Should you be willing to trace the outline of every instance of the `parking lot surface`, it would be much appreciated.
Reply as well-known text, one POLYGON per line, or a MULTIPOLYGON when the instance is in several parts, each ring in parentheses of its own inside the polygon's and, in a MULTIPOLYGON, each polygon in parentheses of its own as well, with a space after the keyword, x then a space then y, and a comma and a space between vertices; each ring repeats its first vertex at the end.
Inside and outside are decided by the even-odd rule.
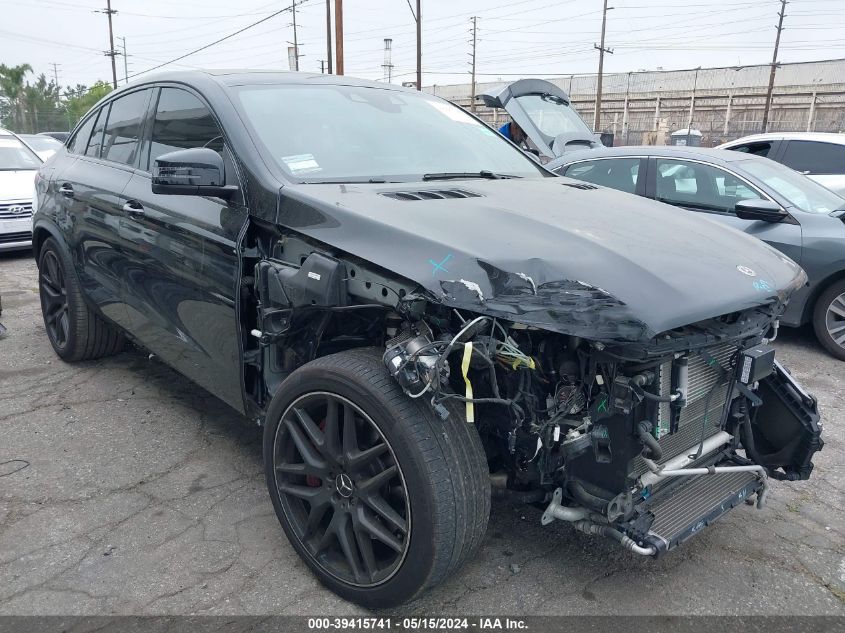
MULTIPOLYGON (((259 428, 142 351, 134 349, 101 361, 66 365, 53 354, 41 321, 35 262, 25 253, 0 256, 0 285, 7 336, 0 341, 0 549, 0 614, 361 614, 365 611, 340 599, 317 583, 286 541, 272 509, 263 480, 259 428)), ((577 533, 563 523, 541 528, 539 509, 495 501, 485 543, 475 559, 422 599, 396 611, 409 615, 508 614, 845 614, 845 391, 845 365, 825 354, 808 331, 781 331, 777 356, 820 401, 827 442, 809 482, 774 482, 764 510, 743 506, 659 561, 638 557, 602 539, 577 533)))

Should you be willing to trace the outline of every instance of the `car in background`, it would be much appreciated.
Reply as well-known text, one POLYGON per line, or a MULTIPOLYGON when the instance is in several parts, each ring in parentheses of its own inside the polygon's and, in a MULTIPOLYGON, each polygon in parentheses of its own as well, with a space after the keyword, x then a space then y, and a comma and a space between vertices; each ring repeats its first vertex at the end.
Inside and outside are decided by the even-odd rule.
POLYGON ((51 137, 59 141, 63 144, 66 142, 70 135, 69 132, 58 131, 56 132, 43 132, 39 133, 39 135, 51 137))
POLYGON ((42 161, 46 161, 60 149, 64 146, 62 142, 50 136, 39 134, 17 134, 18 138, 22 140, 27 146, 37 154, 42 161))
POLYGON ((745 137, 719 145, 717 149, 724 149, 762 156, 783 164, 810 178, 841 195, 845 195, 845 134, 823 133, 764 133, 745 137))
POLYGON ((505 110, 510 116, 525 132, 529 141, 528 146, 545 162, 557 158, 567 152, 581 149, 603 147, 599 136, 592 131, 570 104, 570 99, 566 92, 558 86, 548 81, 539 79, 523 79, 478 95, 476 98, 489 108, 505 110))
POLYGON ((650 198, 708 216, 716 221, 758 237, 799 263, 809 275, 809 285, 795 292, 781 320, 782 324, 796 327, 811 322, 822 345, 835 357, 845 361, 845 199, 815 182, 776 162, 754 155, 715 149, 663 146, 609 148, 573 153, 546 166, 560 175, 650 198))
POLYGON ((32 240, 32 225, 34 182, 35 175, 43 163, 42 159, 15 135, 7 130, 0 129, 0 252, 30 248, 32 240))

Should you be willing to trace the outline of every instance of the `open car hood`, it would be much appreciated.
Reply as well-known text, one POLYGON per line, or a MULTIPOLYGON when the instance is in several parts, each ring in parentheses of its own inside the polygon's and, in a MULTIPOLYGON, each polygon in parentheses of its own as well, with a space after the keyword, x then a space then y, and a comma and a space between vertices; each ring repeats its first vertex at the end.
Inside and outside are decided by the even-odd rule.
POLYGON ((502 87, 477 95, 476 98, 482 101, 487 107, 504 109, 523 130, 542 155, 551 160, 571 150, 602 147, 599 136, 591 131, 570 105, 569 96, 558 86, 545 80, 537 79, 522 79, 502 87), (526 101, 519 97, 536 96, 542 98, 549 109, 558 108, 566 110, 566 118, 572 124, 569 130, 554 135, 549 133, 549 125, 540 120, 542 113, 530 107, 526 108, 526 101))
POLYGON ((782 305, 792 291, 806 282, 806 275, 794 262, 762 242, 743 233, 664 204, 565 178, 473 180, 400 184, 317 184, 286 187, 280 197, 277 223, 414 282, 445 305, 600 341, 648 341, 658 333, 758 306, 782 305))

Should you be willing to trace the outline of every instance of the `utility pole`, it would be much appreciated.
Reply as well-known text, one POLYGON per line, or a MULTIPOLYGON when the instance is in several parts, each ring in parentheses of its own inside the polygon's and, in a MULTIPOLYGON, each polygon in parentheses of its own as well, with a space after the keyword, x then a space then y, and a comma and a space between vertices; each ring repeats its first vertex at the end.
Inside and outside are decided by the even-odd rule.
POLYGON ((109 50, 104 52, 105 55, 111 58, 112 75, 113 83, 113 88, 117 89, 117 76, 115 56, 118 54, 114 47, 114 42, 112 16, 118 12, 111 8, 111 0, 107 0, 107 9, 95 11, 107 14, 109 33, 109 50))
POLYGON ((57 66, 60 65, 54 62, 54 63, 49 64, 53 67, 53 72, 55 84, 58 91, 59 84, 58 77, 58 73, 57 66))
POLYGON ((321 70, 321 74, 325 74, 325 60, 319 60, 321 70))
POLYGON ((128 84, 128 56, 126 44, 126 37, 118 37, 122 41, 122 45, 123 53, 122 53, 124 60, 124 85, 128 84))
POLYGON ((383 65, 384 73, 384 80, 387 84, 392 82, 392 71, 394 67, 392 63, 392 38, 384 38, 384 61, 383 65))
POLYGON ((299 72, 299 56, 297 35, 296 12, 296 0, 292 0, 291 4, 291 8, 293 25, 293 34, 294 42, 293 40, 294 52, 294 70, 299 72))
POLYGON ((475 113, 476 107, 476 58, 477 36, 477 16, 474 16, 470 19, 472 23, 472 34, 471 73, 471 96, 470 111, 475 113))
POLYGON ((785 11, 787 0, 780 0, 781 4, 781 10, 778 14, 779 18, 776 37, 771 65, 769 82, 767 90, 766 99, 762 122, 762 131, 764 134, 767 130, 769 115, 772 101, 778 54, 779 44, 783 27, 783 22, 785 15, 785 11))
POLYGON ((594 120, 594 130, 599 132, 602 96, 603 62, 605 52, 611 54, 614 52, 610 49, 605 47, 606 21, 608 8, 607 4, 607 0, 603 0, 603 12, 601 34, 601 40, 600 45, 594 44, 594 48, 599 49, 599 59, 596 94, 594 120))
POLYGON ((327 56, 327 60, 328 74, 332 74, 332 34, 331 5, 331 0, 326 0, 326 34, 327 56))
POLYGON ((422 25, 421 4, 421 0, 416 0, 416 60, 417 64, 416 71, 416 78, 417 90, 421 92, 422 86, 422 25))
POLYGON ((343 0, 335 0, 335 54, 336 56, 335 71, 337 75, 344 75, 344 61, 343 38, 343 0))

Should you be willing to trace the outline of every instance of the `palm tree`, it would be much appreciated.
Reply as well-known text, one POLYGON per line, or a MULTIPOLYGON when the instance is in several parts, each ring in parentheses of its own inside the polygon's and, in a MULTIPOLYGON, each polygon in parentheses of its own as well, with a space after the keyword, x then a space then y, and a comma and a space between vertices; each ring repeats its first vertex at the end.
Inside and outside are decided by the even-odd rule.
POLYGON ((0 64, 0 93, 9 101, 12 108, 14 126, 16 130, 20 131, 23 117, 23 105, 24 81, 26 74, 32 72, 32 67, 28 64, 23 64, 11 67, 4 64, 0 64))

